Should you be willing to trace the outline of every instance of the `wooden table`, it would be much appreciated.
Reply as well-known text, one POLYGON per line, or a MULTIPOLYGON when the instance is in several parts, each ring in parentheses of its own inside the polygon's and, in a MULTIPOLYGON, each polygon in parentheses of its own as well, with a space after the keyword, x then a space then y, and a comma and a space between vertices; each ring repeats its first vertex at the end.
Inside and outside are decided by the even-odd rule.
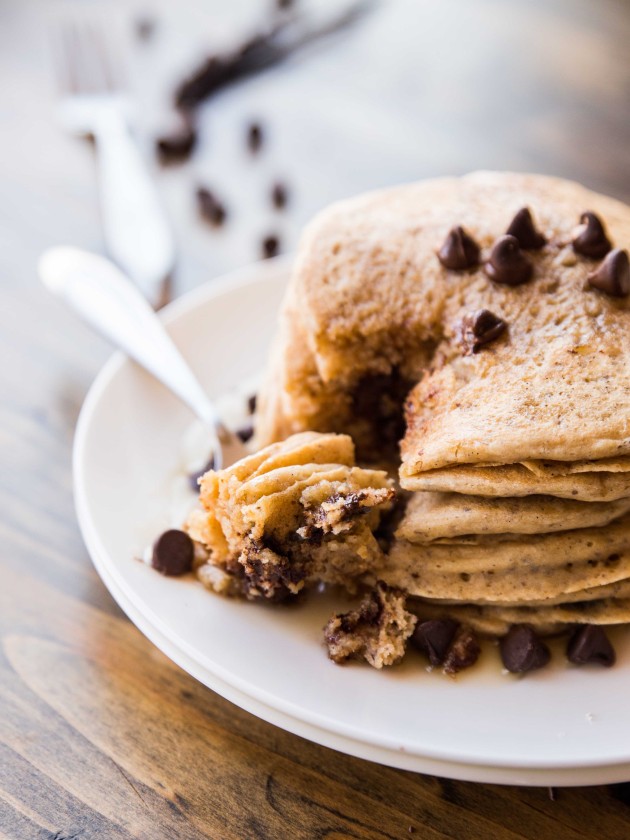
MULTIPOLYGON (((66 241, 98 250, 101 246, 91 150, 55 128, 42 18, 50 4, 33 1, 0 5, 0 379, 2 391, 0 510, 0 837, 10 840, 90 838, 403 838, 544 838, 622 840, 630 836, 630 785, 558 790, 554 801, 547 790, 462 783, 389 769, 333 752, 265 724, 204 688, 158 652, 124 616, 95 574, 78 531, 72 503, 71 444, 76 417, 88 387, 109 350, 40 289, 35 273, 36 256, 48 245, 66 241)), ((570 176, 623 198, 629 199, 630 14, 622 0, 452 3, 398 1, 376 11, 357 27, 218 98, 203 112, 201 153, 187 166, 160 174, 159 184, 176 229, 180 253, 175 289, 178 294, 222 270, 257 257, 261 235, 278 231, 285 247, 292 247, 302 223, 327 200, 372 186, 479 166, 546 171, 570 176), (230 207, 226 230, 211 231, 194 216, 193 188, 203 180, 220 189, 230 207), (256 161, 244 151, 244 125, 255 116, 265 120, 267 144, 256 161), (284 215, 270 209, 267 192, 274 178, 287 179, 292 199, 284 215)), ((145 126, 165 96, 154 86, 174 71, 169 37, 188 32, 190 44, 214 36, 221 2, 167 4, 156 6, 157 40, 133 45, 131 76, 143 94, 145 126)), ((241 18, 266 12, 267 4, 234 3, 241 18)), ((129 14, 131 4, 109 5, 109 12, 129 14)))

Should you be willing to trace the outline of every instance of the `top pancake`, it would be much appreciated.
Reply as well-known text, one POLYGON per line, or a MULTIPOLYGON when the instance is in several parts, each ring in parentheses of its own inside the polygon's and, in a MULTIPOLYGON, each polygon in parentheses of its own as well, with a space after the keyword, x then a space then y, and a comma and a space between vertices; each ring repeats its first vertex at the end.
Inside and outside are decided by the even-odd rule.
POLYGON ((630 302, 585 287, 587 276, 600 262, 575 254, 570 244, 581 213, 591 209, 602 218, 615 247, 630 246, 630 209, 619 202, 591 192, 574 183, 548 177, 502 173, 476 173, 460 179, 443 179, 395 188, 334 205, 318 217, 306 232, 285 303, 280 333, 260 403, 257 437, 262 444, 302 429, 348 431, 356 438, 361 456, 378 460, 378 433, 385 428, 363 411, 356 389, 367 380, 383 391, 396 383, 396 397, 406 383, 417 383, 407 402, 407 429, 402 446, 401 484, 425 471, 465 464, 503 465, 535 461, 593 461, 630 456, 630 302), (435 255, 451 226, 462 225, 481 246, 481 264, 520 208, 527 205, 548 242, 542 250, 526 252, 535 267, 532 281, 517 287, 493 284, 482 269, 446 271, 435 255), (504 319, 509 327, 500 338, 473 355, 464 355, 456 333, 464 315, 485 308, 504 319))

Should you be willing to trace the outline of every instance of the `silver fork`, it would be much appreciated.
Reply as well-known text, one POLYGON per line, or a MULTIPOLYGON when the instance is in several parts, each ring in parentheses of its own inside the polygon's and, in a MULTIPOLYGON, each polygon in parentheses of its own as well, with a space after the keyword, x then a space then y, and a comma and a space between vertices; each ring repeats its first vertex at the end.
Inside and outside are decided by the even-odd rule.
POLYGON ((164 300, 167 284, 175 259, 173 238, 155 188, 131 131, 131 102, 122 89, 122 66, 112 50, 110 41, 104 29, 86 19, 77 18, 71 21, 58 21, 53 32, 53 51, 58 79, 63 92, 59 110, 63 125, 74 133, 95 138, 97 153, 102 221, 107 252, 135 283, 152 304, 157 306, 164 300))
POLYGON ((103 257, 74 248, 58 247, 46 251, 40 259, 38 268, 42 280, 48 289, 67 303, 83 320, 122 350, 160 381, 185 403, 204 424, 208 432, 208 459, 216 471, 228 466, 249 454, 247 448, 240 439, 223 424, 216 409, 164 328, 159 318, 136 288, 117 267, 103 257))

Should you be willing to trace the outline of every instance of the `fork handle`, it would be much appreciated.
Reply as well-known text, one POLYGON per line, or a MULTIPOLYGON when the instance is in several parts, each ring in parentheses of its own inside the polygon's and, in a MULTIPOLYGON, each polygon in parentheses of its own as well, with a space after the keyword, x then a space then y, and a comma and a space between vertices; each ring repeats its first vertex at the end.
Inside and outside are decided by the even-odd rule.
POLYGON ((151 303, 157 304, 163 296, 164 284, 173 268, 175 255, 173 238, 154 185, 123 113, 116 108, 104 113, 95 128, 99 174, 102 220, 107 250, 112 258, 134 282, 151 303))

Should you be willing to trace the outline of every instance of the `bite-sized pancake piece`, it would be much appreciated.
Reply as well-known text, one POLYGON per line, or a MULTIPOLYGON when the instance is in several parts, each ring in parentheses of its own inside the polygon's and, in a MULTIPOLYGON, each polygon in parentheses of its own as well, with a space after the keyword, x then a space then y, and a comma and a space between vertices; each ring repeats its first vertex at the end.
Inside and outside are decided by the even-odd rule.
POLYGON ((405 652, 407 640, 413 632, 416 622, 416 617, 405 609, 405 593, 387 586, 381 582, 377 582, 374 588, 365 595, 358 607, 345 613, 334 615, 327 623, 324 629, 324 638, 330 658, 339 665, 350 659, 365 659, 369 664, 378 669, 398 663, 402 658, 405 652))
POLYGON ((305 586, 319 581, 342 584, 351 589, 361 575, 382 561, 382 552, 374 533, 380 522, 382 513, 390 509, 395 493, 391 481, 384 472, 354 467, 354 449, 350 437, 330 434, 303 433, 266 448, 222 471, 206 473, 201 480, 200 507, 192 513, 187 524, 188 533, 204 550, 206 558, 197 571, 202 582, 220 593, 281 600, 297 595, 305 586))

